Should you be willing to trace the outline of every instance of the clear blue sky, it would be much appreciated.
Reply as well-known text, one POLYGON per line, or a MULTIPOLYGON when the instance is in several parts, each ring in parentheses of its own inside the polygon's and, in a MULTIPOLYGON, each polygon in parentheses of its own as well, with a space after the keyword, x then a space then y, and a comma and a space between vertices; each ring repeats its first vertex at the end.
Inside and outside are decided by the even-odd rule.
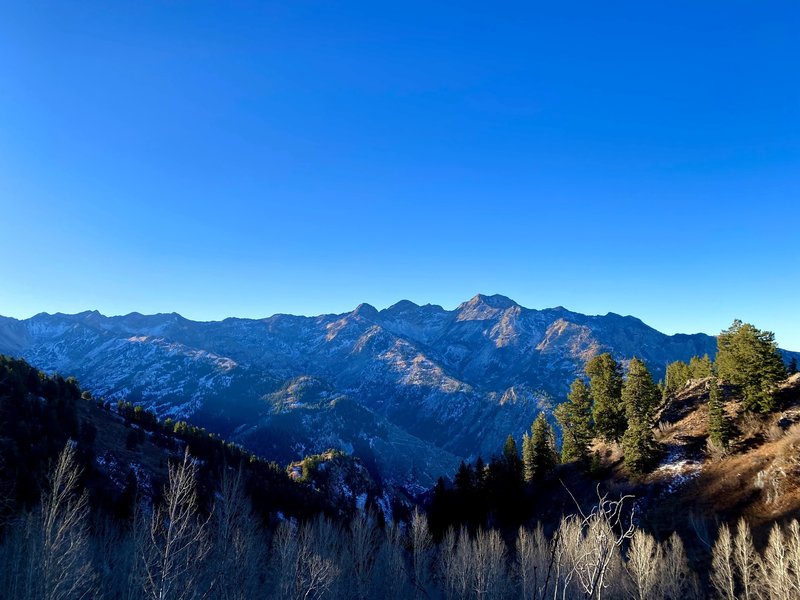
POLYGON ((633 314, 665 332, 717 332, 737 317, 775 331, 782 346, 800 351, 800 9, 798 2, 350 2, 58 2, 2 3, 0 18, 0 314, 25 318, 40 311, 178 312, 195 319, 345 311, 364 301, 382 308, 402 298, 452 307, 478 292, 504 294, 531 308, 561 305, 580 312, 633 314))

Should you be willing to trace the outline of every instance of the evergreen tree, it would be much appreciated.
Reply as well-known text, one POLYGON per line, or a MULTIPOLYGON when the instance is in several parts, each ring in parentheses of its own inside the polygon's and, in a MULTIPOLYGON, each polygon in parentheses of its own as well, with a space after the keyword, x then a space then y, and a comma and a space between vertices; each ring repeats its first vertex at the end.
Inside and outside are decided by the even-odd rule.
POLYGON ((567 400, 556 408, 555 416, 562 430, 562 450, 561 455, 562 463, 578 459, 585 459, 588 455, 588 449, 593 436, 592 425, 592 405, 590 391, 582 378, 577 378, 572 384, 567 400))
POLYGON ((627 377, 622 389, 621 396, 628 421, 638 420, 650 426, 659 401, 659 393, 650 373, 644 362, 634 357, 630 362, 627 377))
POLYGON ((534 449, 532 438, 531 438, 526 431, 523 436, 522 448, 523 462, 523 478, 526 483, 529 483, 533 481, 535 477, 535 472, 534 449))
POLYGON ((689 370, 690 378, 695 379, 701 379, 713 376, 713 364, 707 353, 702 358, 697 356, 692 357, 688 366, 689 370))
POLYGON ((556 458, 554 444, 554 437, 552 428, 545 417, 541 412, 532 425, 532 434, 531 438, 532 452, 533 478, 538 479, 543 477, 556 465, 556 458))
POLYGON ((720 391, 716 380, 712 380, 710 385, 708 407, 708 423, 709 439, 715 446, 727 449, 732 432, 732 427, 722 404, 720 391))
POLYGON ((730 328, 720 333, 717 339, 717 356, 716 363, 719 377, 735 385, 740 386, 742 390, 745 409, 766 413, 775 409, 775 403, 773 393, 775 384, 786 376, 786 372, 772 332, 762 331, 750 324, 735 320, 730 328))
POLYGON ((641 421, 637 420, 629 423, 622 440, 622 445, 624 456, 624 463, 626 467, 631 473, 640 474, 648 470, 652 464, 657 452, 657 449, 651 428, 641 421))
POLYGON ((656 447, 652 429, 652 422, 660 395, 649 371, 644 363, 637 358, 633 358, 630 363, 627 378, 623 386, 621 394, 627 416, 628 426, 622 440, 625 464, 632 473, 641 473, 651 464, 656 454, 656 447))
POLYGON ((688 364, 679 360, 667 365, 664 389, 663 393, 664 397, 670 396, 684 386, 691 377, 690 372, 690 368, 688 364))
POLYGON ((512 435, 509 434, 504 444, 503 451, 503 455, 509 474, 513 479, 521 481, 523 478, 523 466, 518 451, 516 443, 512 435))
POLYGON ((455 476, 454 481, 455 487, 457 491, 467 493, 472 491, 476 486, 475 475, 471 464, 463 461, 460 464, 455 476))
POLYGON ((590 390, 593 403, 593 417, 596 434, 607 441, 618 442, 625 430, 626 424, 624 407, 621 401, 622 375, 620 366, 609 353, 604 353, 593 358, 586 364, 585 371, 590 380, 590 390))
POLYGON ((793 356, 790 361, 787 369, 787 373, 788 375, 792 375, 798 372, 798 369, 797 358, 793 356))

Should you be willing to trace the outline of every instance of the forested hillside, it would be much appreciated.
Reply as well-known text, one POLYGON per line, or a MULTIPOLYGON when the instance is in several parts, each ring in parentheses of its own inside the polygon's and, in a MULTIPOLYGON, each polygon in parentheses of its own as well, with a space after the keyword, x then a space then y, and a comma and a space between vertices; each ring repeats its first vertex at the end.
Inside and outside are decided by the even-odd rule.
POLYGON ((462 464, 450 481, 442 479, 416 509, 386 493, 365 464, 336 449, 280 467, 183 421, 162 420, 138 406, 95 399, 72 379, 46 375, 20 360, 0 358, 0 487, 2 499, 0 596, 18 598, 407 598, 434 597, 457 598, 708 598, 794 598, 800 591, 799 469, 800 375, 788 376, 770 334, 737 321, 719 337, 716 362, 704 357, 669 365, 667 383, 657 386, 644 363, 632 359, 625 369, 608 354, 589 362, 555 416, 561 434, 540 414, 519 443, 510 435, 495 457, 462 464))
POLYGON ((104 316, 94 311, 76 314, 40 314, 25 320, 0 318, 0 353, 23 357, 45 371, 75 375, 94 395, 137 403, 162 418, 186 420, 242 444, 262 456, 283 463, 336 446, 358 456, 386 482, 411 492, 433 485, 439 476, 453 471, 460 461, 495 454, 509 433, 519 442, 534 416, 562 401, 572 381, 594 357, 607 353, 623 366, 637 356, 659 381, 667 363, 707 354, 713 358, 717 341, 706 334, 666 336, 633 317, 613 314, 590 316, 559 308, 530 310, 501 295, 478 295, 451 310, 403 301, 381 311, 363 303, 351 312, 307 317, 280 314, 264 319, 227 319, 216 322, 196 322, 175 314, 104 316))

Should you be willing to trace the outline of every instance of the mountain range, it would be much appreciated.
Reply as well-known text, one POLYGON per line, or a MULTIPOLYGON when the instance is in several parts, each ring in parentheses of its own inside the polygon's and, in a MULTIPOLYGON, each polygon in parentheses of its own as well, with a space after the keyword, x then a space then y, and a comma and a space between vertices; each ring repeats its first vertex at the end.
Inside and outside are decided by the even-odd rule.
POLYGON ((406 488, 429 487, 437 476, 453 472, 460 459, 497 454, 509 432, 519 438, 538 413, 563 400, 569 385, 593 356, 607 351, 623 362, 635 356, 645 360, 656 378, 662 378, 667 362, 715 352, 716 338, 703 334, 666 336, 634 317, 614 314, 587 316, 559 307, 541 310, 528 309, 501 295, 478 295, 453 310, 403 300, 381 311, 365 303, 348 313, 309 317, 280 314, 264 319, 231 318, 214 322, 194 322, 176 314, 105 316, 95 311, 71 315, 41 313, 23 321, 0 316, 0 353, 21 357, 42 370, 75 376, 97 397, 138 403, 164 417, 187 420, 242 444, 254 452, 284 463, 333 447, 359 455, 373 475, 406 488))

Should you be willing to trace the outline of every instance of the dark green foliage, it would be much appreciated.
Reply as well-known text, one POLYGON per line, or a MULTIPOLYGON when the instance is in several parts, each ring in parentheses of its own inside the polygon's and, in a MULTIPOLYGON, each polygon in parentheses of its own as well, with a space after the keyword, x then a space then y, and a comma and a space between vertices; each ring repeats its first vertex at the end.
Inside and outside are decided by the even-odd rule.
MULTIPOLYGON (((122 489, 95 465, 95 447, 99 438, 96 424, 112 418, 107 413, 117 412, 129 427, 123 438, 102 450, 122 457, 125 448, 137 451, 148 437, 152 444, 165 450, 164 457, 180 452, 185 444, 193 457, 198 459, 198 493, 205 508, 211 507, 216 479, 226 466, 242 465, 245 486, 260 516, 265 520, 277 511, 302 518, 322 512, 334 513, 335 508, 307 486, 291 481, 284 469, 248 453, 237 445, 225 442, 217 436, 183 422, 160 422, 153 413, 123 401, 117 402, 114 411, 110 403, 92 398, 90 394, 81 391, 75 378, 64 379, 58 375, 48 376, 22 361, 0 355, 0 490, 4 496, 1 510, 13 511, 32 506, 39 500, 49 467, 69 440, 76 445, 78 465, 83 474, 81 484, 88 491, 91 505, 124 520, 131 516, 137 492, 136 474, 129 470, 122 489), (94 422, 79 419, 78 414, 89 414, 94 422)), ((162 483, 155 479, 153 489, 157 493, 162 483)))
MULTIPOLYGON (((0 466, 0 488, 12 490, 13 497, 11 503, 13 507, 30 506, 38 500, 47 469, 70 438, 77 439, 84 437, 93 441, 91 430, 85 428, 82 432, 76 412, 76 404, 80 399, 80 391, 73 377, 65 380, 59 375, 48 376, 31 367, 25 362, 0 355, 0 466)), ((81 455, 81 459, 88 460, 90 455, 81 455)))
POLYGON ((523 436, 522 448, 523 478, 526 483, 531 483, 534 479, 534 449, 531 437, 530 437, 526 431, 523 436))
POLYGON ((592 405, 590 391, 582 378, 577 378, 572 384, 566 401, 557 407, 555 411, 555 416, 562 430, 562 445, 561 458, 562 462, 568 462, 574 460, 585 460, 588 455, 588 450, 593 436, 592 419, 592 405))
POLYGON ((609 353, 605 353, 592 358, 587 364, 585 370, 586 374, 590 379, 590 390, 593 403, 593 418, 596 435, 609 442, 619 442, 626 426, 625 412, 621 400, 622 378, 621 368, 609 353))
POLYGON ((718 346, 716 364, 719 377, 741 388, 743 395, 744 409, 764 413, 775 410, 774 390, 775 384, 787 375, 772 332, 759 330, 750 324, 735 320, 730 328, 720 333, 717 339, 718 346))
POLYGON ((679 360, 667 365, 663 395, 666 397, 670 396, 685 385, 690 378, 690 373, 689 364, 679 360))
POLYGON ((624 454, 624 463, 629 472, 636 474, 640 474, 645 472, 652 466, 657 454, 657 449, 651 428, 639 421, 634 421, 629 423, 628 427, 622 439, 622 446, 624 454))
POLYGON ((503 458, 506 464, 509 474, 518 480, 521 480, 523 475, 523 466, 518 452, 516 443, 512 435, 509 435, 504 443, 503 452, 503 458))
POLYGON ((555 448, 555 441, 552 428, 543 413, 540 413, 532 426, 531 444, 532 448, 532 471, 533 479, 541 478, 548 474, 557 463, 555 448))
POLYGON ((713 376, 715 366, 707 354, 702 357, 694 356, 690 359, 688 364, 680 360, 669 364, 666 371, 666 379, 663 392, 664 397, 668 397, 684 386, 691 379, 701 379, 713 376))
POLYGON ((712 380, 710 384, 708 407, 708 423, 709 441, 714 445, 721 448, 727 448, 732 434, 732 425, 725 412, 721 399, 721 394, 716 380, 712 380))
POLYGON ((630 361, 627 377, 622 390, 622 398, 627 416, 628 426, 622 439, 625 465, 633 473, 642 473, 652 464, 656 456, 656 446, 652 430, 654 414, 660 398, 659 392, 646 365, 636 357, 630 361))
POLYGON ((702 357, 695 356, 690 359, 689 366, 690 379, 701 379, 713 376, 713 371, 714 365, 707 354, 702 357))
POLYGON ((790 361, 787 367, 787 373, 788 375, 792 375, 798 372, 798 366, 796 357, 793 356, 790 361))
POLYGON ((636 420, 652 427, 652 420, 660 399, 660 395, 649 371, 644 362, 634 357, 630 362, 627 376, 622 389, 621 396, 628 422, 636 420))

